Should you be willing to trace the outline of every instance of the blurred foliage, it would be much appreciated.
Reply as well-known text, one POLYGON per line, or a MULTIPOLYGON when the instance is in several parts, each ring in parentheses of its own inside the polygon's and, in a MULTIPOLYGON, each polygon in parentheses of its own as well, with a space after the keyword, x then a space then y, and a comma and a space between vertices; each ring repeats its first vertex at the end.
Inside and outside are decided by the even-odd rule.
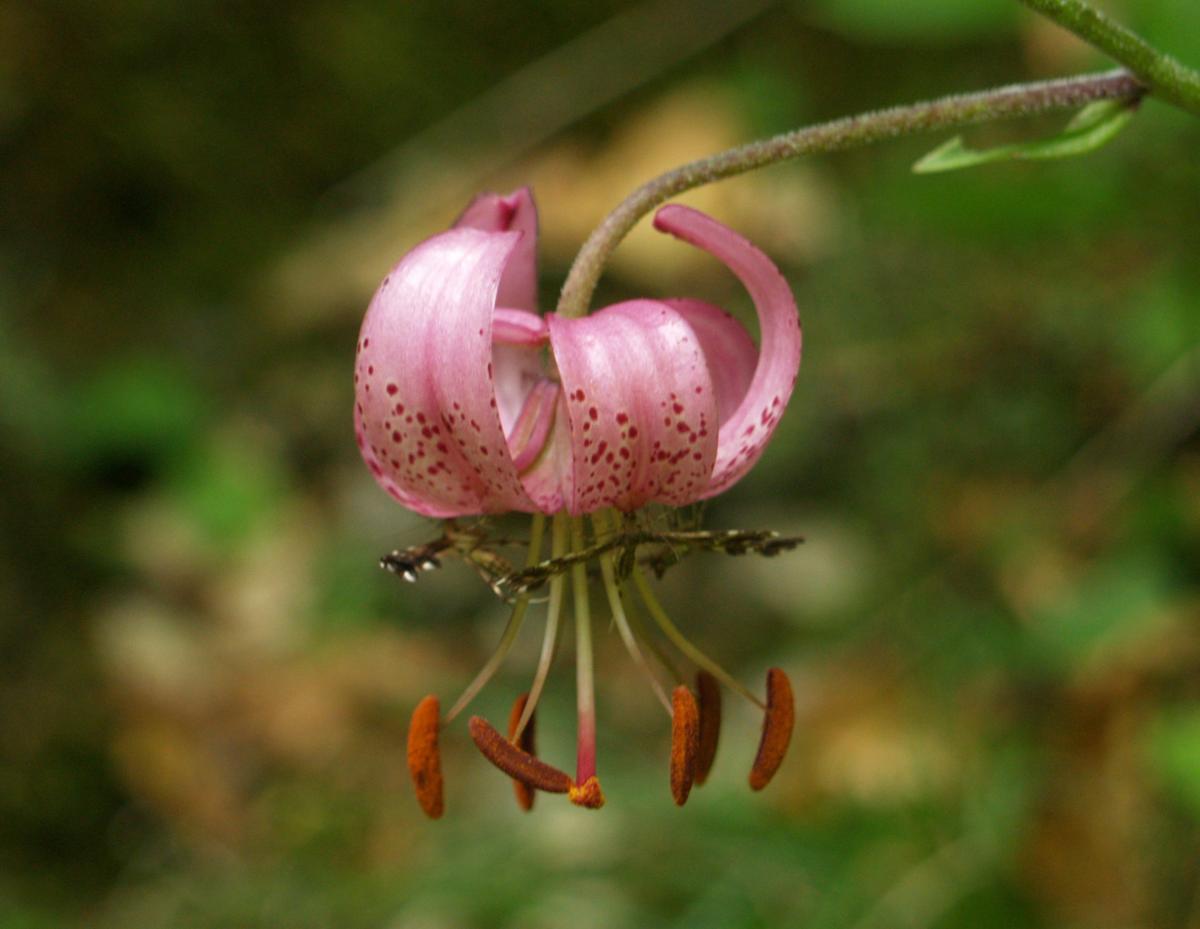
MULTIPOLYGON (((743 787, 758 720, 732 702, 714 779, 680 812, 668 800, 664 722, 611 635, 599 635, 601 758, 608 808, 588 816, 544 796, 528 818, 455 725, 444 737, 449 815, 430 825, 411 800, 402 750, 408 712, 422 694, 461 688, 498 636, 503 612, 468 571, 451 566, 410 589, 374 568, 382 551, 424 540, 435 528, 389 503, 357 460, 348 417, 354 334, 371 287, 401 250, 445 225, 474 189, 533 183, 542 200, 544 303, 586 231, 635 184, 683 159, 803 123, 930 95, 1101 66, 1101 59, 1005 0, 829 0, 731 8, 698 0, 249 4, 30 2, 0 7, 0 681, 0 927, 622 927, 1198 927, 1200 920, 1200 312, 1198 123, 1151 100, 1107 148, 1077 162, 997 165, 920 179, 908 167, 941 139, 916 139, 762 172, 687 198, 745 232, 780 262, 795 287, 806 329, 806 364, 780 436, 751 477, 709 508, 710 524, 804 532, 801 551, 762 563, 703 556, 669 574, 662 595, 679 622, 749 682, 774 663, 789 668, 800 702, 795 746, 775 785, 753 797, 743 787)), ((708 261, 641 231, 619 253, 600 297, 688 292, 748 313, 747 298, 708 261)), ((1200 6, 1192 0, 1112 0, 1110 11, 1193 65, 1200 62, 1200 6)), ((544 755, 571 755, 571 673, 558 667, 540 719, 544 755)), ((478 709, 497 720, 528 680, 538 645, 529 634, 478 709)), ((1044 125, 983 127, 966 136, 975 148, 1039 137, 1044 125)))

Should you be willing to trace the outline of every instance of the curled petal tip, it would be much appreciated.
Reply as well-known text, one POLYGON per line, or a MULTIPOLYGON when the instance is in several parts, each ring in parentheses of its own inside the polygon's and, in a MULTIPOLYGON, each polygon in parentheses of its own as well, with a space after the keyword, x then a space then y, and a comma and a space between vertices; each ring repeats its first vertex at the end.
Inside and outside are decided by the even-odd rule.
POLYGON ((722 417, 716 461, 705 497, 719 494, 745 475, 761 456, 791 396, 800 364, 802 340, 795 300, 784 278, 767 256, 741 235, 702 213, 678 204, 668 204, 655 213, 654 227, 706 251, 724 263, 740 279, 754 302, 760 328, 760 346, 754 373, 736 409, 722 417))
POLYGON ((527 310, 537 309, 537 276, 536 253, 538 218, 532 192, 529 187, 522 187, 507 195, 488 193, 481 194, 473 200, 455 223, 455 228, 473 228, 488 232, 517 232, 521 237, 513 256, 506 269, 498 291, 498 303, 503 306, 527 310))

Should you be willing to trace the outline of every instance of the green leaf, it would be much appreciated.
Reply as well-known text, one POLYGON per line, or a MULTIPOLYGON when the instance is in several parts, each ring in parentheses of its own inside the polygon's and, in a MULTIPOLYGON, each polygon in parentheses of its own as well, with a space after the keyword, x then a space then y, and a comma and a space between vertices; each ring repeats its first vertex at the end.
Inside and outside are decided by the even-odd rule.
POLYGON ((961 136, 957 136, 930 152, 913 165, 914 173, 934 173, 962 169, 1004 160, 1041 160, 1073 157, 1089 153, 1101 147, 1117 135, 1134 115, 1136 105, 1123 101, 1104 100, 1091 103, 1076 114, 1061 132, 1050 138, 983 149, 973 149, 965 145, 961 136))

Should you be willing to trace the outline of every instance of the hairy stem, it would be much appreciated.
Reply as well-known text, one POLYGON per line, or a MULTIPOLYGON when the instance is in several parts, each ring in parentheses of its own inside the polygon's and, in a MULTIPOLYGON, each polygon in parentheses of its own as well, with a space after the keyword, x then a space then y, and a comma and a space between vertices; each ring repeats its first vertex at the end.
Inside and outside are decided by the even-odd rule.
POLYGON ((1170 55, 1160 52, 1138 35, 1082 0, 1020 0, 1029 8, 1046 16, 1127 67, 1155 96, 1200 116, 1200 73, 1186 66, 1170 55))
POLYGON ((678 167, 642 185, 612 211, 590 235, 575 259, 562 290, 556 312, 563 316, 576 317, 585 315, 601 271, 617 245, 647 212, 682 192, 759 168, 813 153, 841 151, 905 135, 947 129, 985 122, 1078 108, 1101 99, 1137 101, 1147 90, 1147 84, 1125 69, 1058 80, 1019 84, 975 93, 956 95, 834 120, 737 147, 678 167))

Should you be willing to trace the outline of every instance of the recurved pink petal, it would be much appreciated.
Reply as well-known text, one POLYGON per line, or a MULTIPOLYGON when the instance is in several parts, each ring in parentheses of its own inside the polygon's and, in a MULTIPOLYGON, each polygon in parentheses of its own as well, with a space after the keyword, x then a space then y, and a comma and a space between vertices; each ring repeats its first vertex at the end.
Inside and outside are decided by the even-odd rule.
POLYGON ((356 365, 356 410, 364 458, 379 482, 403 503, 424 514, 438 517, 536 508, 524 490, 510 455, 494 389, 492 321, 497 291, 508 259, 523 236, 515 232, 483 232, 473 228, 456 228, 427 240, 407 254, 384 281, 371 302, 361 330, 356 365))
POLYGON ((794 386, 801 358, 801 335, 796 306, 788 285, 773 263, 746 239, 716 221, 688 207, 674 204, 659 209, 654 220, 655 227, 705 250, 725 263, 739 278, 752 297, 759 320, 760 344, 758 361, 748 389, 735 410, 721 425, 716 461, 708 487, 700 496, 707 497, 720 493, 741 478, 759 458, 782 415, 794 386))
POLYGON ((537 246, 538 216, 531 190, 526 186, 506 196, 488 193, 478 195, 468 206, 455 223, 455 228, 474 228, 489 232, 517 231, 522 233, 521 239, 515 248, 503 275, 497 296, 498 306, 533 311, 537 309, 537 246))
POLYGON ((567 508, 576 515, 612 505, 627 512, 653 500, 678 505, 697 499, 707 487, 716 452, 717 406, 703 350, 695 332, 678 312, 660 301, 638 300, 610 306, 582 319, 547 316, 551 344, 566 400, 572 471, 562 485, 567 508))
POLYGON ((690 299, 668 299, 661 301, 670 306, 686 320, 696 334, 705 357, 715 392, 719 423, 723 425, 736 410, 749 389, 758 360, 758 349, 744 327, 726 311, 710 304, 690 299))

